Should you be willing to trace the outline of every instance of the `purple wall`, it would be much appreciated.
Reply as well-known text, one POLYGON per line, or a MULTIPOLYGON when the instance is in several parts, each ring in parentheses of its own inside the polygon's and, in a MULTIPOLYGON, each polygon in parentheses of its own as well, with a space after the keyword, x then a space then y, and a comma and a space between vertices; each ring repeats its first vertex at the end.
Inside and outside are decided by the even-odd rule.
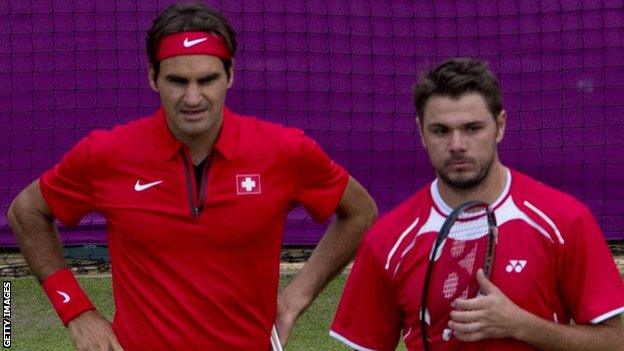
MULTIPOLYGON (((503 162, 581 198, 596 214, 609 239, 624 239, 624 6, 622 1, 586 1, 564 0, 556 2, 518 1, 408 1, 267 1, 211 2, 229 18, 238 33, 240 51, 237 56, 235 83, 227 104, 236 111, 303 128, 370 190, 384 213, 434 177, 426 157, 418 141, 410 92, 416 73, 450 56, 477 56, 489 60, 491 68, 501 76, 509 127, 501 150, 503 162)), ((0 3, 0 210, 4 213, 14 195, 56 162, 78 140, 93 128, 106 128, 152 112, 159 102, 147 85, 144 36, 154 17, 171 1, 52 1, 5 1, 0 3)), ((289 218, 286 240, 287 244, 315 243, 323 227, 311 223, 303 210, 296 210, 289 218)), ((101 217, 89 216, 79 228, 63 233, 64 243, 105 242, 101 217)), ((4 217, 0 218, 0 246, 14 243, 4 217)))

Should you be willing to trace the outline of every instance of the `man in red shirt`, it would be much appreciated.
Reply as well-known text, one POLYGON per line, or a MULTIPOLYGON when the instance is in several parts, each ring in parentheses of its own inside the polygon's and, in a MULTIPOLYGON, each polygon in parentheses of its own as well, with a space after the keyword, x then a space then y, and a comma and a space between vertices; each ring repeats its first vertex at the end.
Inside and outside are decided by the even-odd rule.
POLYGON ((430 321, 430 350, 621 350, 624 333, 620 316, 624 309, 624 285, 604 240, 603 233, 587 207, 574 198, 504 166, 498 159, 497 148, 504 135, 506 114, 502 107, 499 84, 484 62, 472 59, 451 59, 424 75, 414 87, 414 98, 418 115, 420 136, 437 176, 434 181, 380 219, 366 235, 356 257, 332 327, 331 335, 358 350, 394 350, 401 336, 409 350, 423 350, 419 316, 424 277, 433 243, 445 219, 455 207, 469 200, 480 200, 491 204, 497 218, 499 235, 493 270, 489 280, 479 271, 477 279, 484 296, 456 300, 450 323, 430 321))
POLYGON ((149 83, 160 96, 162 106, 154 115, 105 131, 93 131, 66 154, 61 162, 24 190, 10 206, 9 217, 23 253, 68 330, 77 350, 268 350, 270 331, 275 323, 284 344, 296 319, 353 255, 363 233, 376 217, 376 206, 365 190, 301 131, 235 114, 224 106, 225 95, 233 82, 233 59, 236 49, 235 33, 222 15, 202 4, 173 5, 158 17, 148 33, 147 51, 150 62, 149 83), (55 218, 67 225, 76 225, 87 212, 98 211, 106 218, 116 312, 112 325, 96 310, 66 267, 53 222, 55 218), (280 247, 287 213, 299 203, 320 223, 337 214, 335 219, 303 269, 278 297, 280 247))

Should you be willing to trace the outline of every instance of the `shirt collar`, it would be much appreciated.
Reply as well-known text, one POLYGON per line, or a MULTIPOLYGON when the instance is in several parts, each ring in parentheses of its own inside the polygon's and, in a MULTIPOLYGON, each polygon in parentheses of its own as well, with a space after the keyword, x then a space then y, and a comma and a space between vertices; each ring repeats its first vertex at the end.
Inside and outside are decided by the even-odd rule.
MULTIPOLYGON (((219 135, 213 148, 228 160, 234 156, 236 147, 238 143, 238 137, 237 118, 228 108, 224 106, 223 111, 223 123, 219 135)), ((169 159, 179 152, 180 148, 186 146, 181 141, 177 140, 171 132, 166 121, 164 108, 160 107, 153 116, 153 124, 157 138, 156 143, 162 151, 162 154, 165 160, 169 159)))
MULTIPOLYGON (((453 210, 442 198, 438 188, 438 178, 436 178, 431 184, 430 190, 434 203, 443 214, 448 216, 453 210)), ((509 169, 505 167, 506 184, 503 190, 496 200, 491 204, 491 208, 496 209, 502 202, 508 194, 511 186, 512 179, 512 175, 509 169)))
POLYGON ((237 126, 238 119, 235 114, 231 112, 225 105, 223 108, 223 121, 220 133, 215 144, 214 149, 224 156, 227 160, 231 160, 235 156, 236 147, 238 144, 238 124, 237 126))
POLYGON ((179 152, 180 149, 183 145, 183 143, 176 139, 171 132, 166 121, 164 108, 160 107, 152 117, 154 131, 156 136, 155 145, 160 148, 164 161, 169 159, 179 152))

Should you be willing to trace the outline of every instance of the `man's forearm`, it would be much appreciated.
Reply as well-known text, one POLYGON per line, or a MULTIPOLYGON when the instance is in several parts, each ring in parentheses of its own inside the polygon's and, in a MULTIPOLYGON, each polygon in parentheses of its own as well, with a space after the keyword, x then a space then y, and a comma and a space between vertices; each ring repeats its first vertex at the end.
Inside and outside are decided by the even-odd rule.
POLYGON ((350 261, 354 255, 364 231, 370 226, 372 219, 364 217, 358 218, 342 219, 338 218, 332 223, 303 268, 286 288, 283 293, 284 298, 291 302, 297 302, 297 309, 304 310, 314 299, 318 294, 350 261))
POLYGON ((569 325, 559 324, 545 320, 533 315, 527 315, 524 319, 521 326, 517 328, 517 333, 514 338, 524 341, 537 348, 542 350, 557 351, 567 351, 596 350, 609 351, 624 350, 624 329, 619 315, 611 318, 600 324, 592 325, 569 325))
POLYGON ((287 308, 298 315, 311 303, 318 294, 352 259, 362 238, 364 232, 370 227, 377 216, 377 208, 375 202, 361 185, 355 179, 350 178, 341 200, 336 210, 336 217, 324 235, 309 259, 300 272, 282 294, 283 302, 287 304, 287 308))
POLYGON ((14 200, 9 209, 8 214, 8 219, 15 234, 22 254, 28 263, 30 268, 33 273, 40 281, 49 274, 65 266, 63 257, 62 248, 53 222, 53 218, 40 211, 36 206, 31 205, 42 199, 34 199, 32 198, 41 195, 37 193, 33 194, 32 184, 14 200))

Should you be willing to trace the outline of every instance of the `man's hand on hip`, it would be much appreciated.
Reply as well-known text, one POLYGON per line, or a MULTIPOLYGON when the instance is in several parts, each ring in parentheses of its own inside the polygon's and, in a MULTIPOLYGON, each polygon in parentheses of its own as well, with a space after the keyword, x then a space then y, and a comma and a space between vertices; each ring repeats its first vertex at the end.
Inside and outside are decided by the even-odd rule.
POLYGON ((68 323, 68 332, 76 350, 81 351, 124 351, 119 343, 112 329, 111 323, 96 310, 92 310, 83 313, 68 323))

